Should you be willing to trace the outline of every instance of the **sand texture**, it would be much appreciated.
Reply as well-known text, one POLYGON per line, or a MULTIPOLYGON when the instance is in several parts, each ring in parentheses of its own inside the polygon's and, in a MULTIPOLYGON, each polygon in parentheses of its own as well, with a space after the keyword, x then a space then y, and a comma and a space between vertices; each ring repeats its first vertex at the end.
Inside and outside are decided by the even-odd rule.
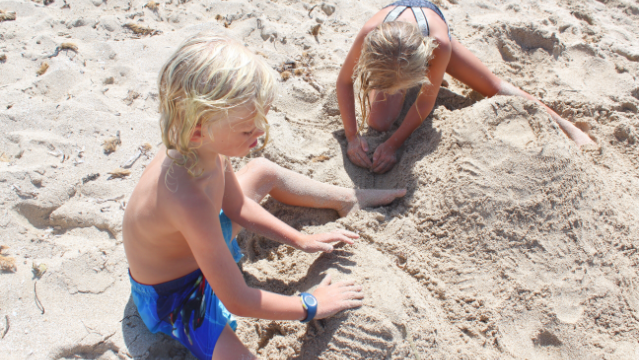
MULTIPOLYGON (((348 162, 334 84, 341 65, 358 30, 386 1, 347 0, 331 3, 280 0, 206 1, 70 0, 0 1, 0 353, 1 359, 193 359, 179 343, 145 328, 131 299, 121 232, 122 212, 139 176, 159 147, 157 75, 161 65, 185 37, 209 28, 239 39, 282 75, 281 92, 269 115, 272 141, 258 155, 319 181, 354 188, 408 188, 407 196, 386 207, 362 209, 340 219, 334 211, 297 208, 266 199, 264 207, 302 232, 315 233, 340 228, 360 232, 361 239, 330 254, 306 254, 244 231, 238 238, 247 259, 241 264, 248 285, 287 294, 313 289, 327 271, 336 279, 351 278, 365 286, 364 307, 306 325, 295 322, 240 319, 238 335, 253 352, 266 359, 638 359, 638 2, 627 0, 519 0, 437 1, 451 25, 451 33, 502 78, 527 91, 590 134, 599 146, 577 149, 540 106, 519 98, 499 96, 487 100, 447 75, 432 114, 404 145, 397 166, 386 175, 375 175, 348 162)), ((365 130, 372 150, 391 134, 365 130)), ((233 166, 239 168, 251 159, 236 159, 233 166)))

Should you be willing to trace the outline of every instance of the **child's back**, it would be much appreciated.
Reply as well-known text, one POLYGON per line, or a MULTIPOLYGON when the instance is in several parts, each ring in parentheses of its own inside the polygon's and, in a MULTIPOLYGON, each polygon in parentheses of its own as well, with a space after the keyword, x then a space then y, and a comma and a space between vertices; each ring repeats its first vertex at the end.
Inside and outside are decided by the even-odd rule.
POLYGON ((123 230, 124 244, 128 258, 131 273, 136 280, 146 284, 154 284, 166 282, 190 273, 198 269, 198 265, 186 240, 174 223, 191 206, 190 200, 206 196, 202 187, 208 182, 212 184, 223 184, 214 190, 218 199, 224 192, 224 182, 223 175, 219 170, 205 178, 193 179, 182 166, 171 166, 172 161, 162 149, 144 171, 127 205, 123 222, 123 230), (175 191, 171 191, 164 181, 168 168, 172 170, 169 184, 175 184, 175 191))

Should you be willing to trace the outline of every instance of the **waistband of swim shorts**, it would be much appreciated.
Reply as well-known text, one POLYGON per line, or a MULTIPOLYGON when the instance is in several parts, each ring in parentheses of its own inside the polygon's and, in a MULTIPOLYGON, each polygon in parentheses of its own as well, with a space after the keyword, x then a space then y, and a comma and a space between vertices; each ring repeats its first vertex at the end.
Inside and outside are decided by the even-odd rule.
POLYGON ((162 283, 153 285, 143 284, 136 281, 132 276, 129 269, 128 272, 132 288, 132 292, 136 292, 145 295, 158 295, 175 293, 193 284, 203 272, 199 268, 193 272, 179 278, 162 283))

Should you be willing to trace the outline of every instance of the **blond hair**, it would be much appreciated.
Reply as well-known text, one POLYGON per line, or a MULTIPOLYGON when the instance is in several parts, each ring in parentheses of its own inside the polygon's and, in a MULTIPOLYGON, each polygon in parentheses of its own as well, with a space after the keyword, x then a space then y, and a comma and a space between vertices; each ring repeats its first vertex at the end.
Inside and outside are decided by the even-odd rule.
POLYGON ((221 120, 228 116, 230 110, 245 108, 254 109, 256 127, 266 132, 265 145, 268 139, 268 125, 266 113, 276 94, 276 79, 267 64, 239 43, 225 36, 204 31, 188 38, 169 59, 161 69, 159 79, 160 123, 163 142, 167 149, 167 156, 171 149, 178 151, 182 158, 171 158, 179 165, 186 166, 190 175, 197 176, 192 172, 198 161, 195 149, 199 146, 192 144, 191 139, 198 125, 213 141, 215 136, 208 125, 221 120))
POLYGON ((362 130, 366 121, 370 104, 369 94, 372 89, 391 93, 430 83, 426 74, 428 62, 432 57, 433 50, 438 46, 432 38, 423 36, 419 28, 414 24, 398 21, 383 22, 367 35, 364 40, 360 57, 354 71, 353 78, 359 85, 357 94, 362 113, 362 122, 357 131, 362 130))

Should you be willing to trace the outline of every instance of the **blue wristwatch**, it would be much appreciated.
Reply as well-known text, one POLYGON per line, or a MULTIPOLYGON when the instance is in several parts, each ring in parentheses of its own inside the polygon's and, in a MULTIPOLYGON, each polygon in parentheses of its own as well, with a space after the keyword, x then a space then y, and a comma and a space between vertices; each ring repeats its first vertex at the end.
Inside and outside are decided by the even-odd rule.
POLYGON ((305 323, 311 321, 315 317, 317 309, 318 302, 314 296, 308 293, 301 293, 300 296, 302 302, 303 308, 307 311, 307 315, 305 319, 300 322, 305 323))

